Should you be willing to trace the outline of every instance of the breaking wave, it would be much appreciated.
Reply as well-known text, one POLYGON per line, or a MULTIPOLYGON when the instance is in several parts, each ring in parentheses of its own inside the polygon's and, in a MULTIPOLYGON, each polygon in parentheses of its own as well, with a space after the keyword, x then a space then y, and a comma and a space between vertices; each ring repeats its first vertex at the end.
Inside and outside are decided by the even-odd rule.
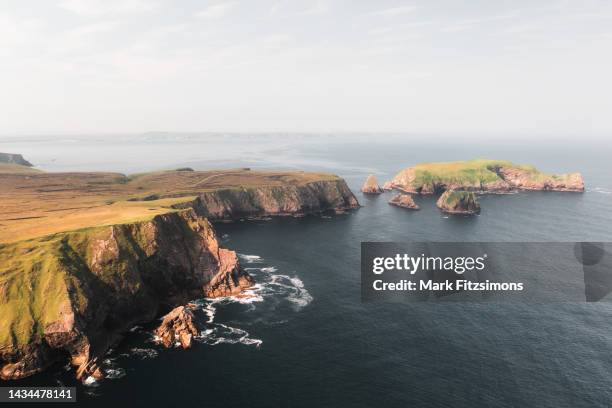
POLYGON ((260 339, 254 338, 243 328, 234 327, 226 322, 222 323, 215 320, 219 308, 231 305, 239 305, 247 307, 247 313, 257 310, 262 312, 264 320, 270 320, 272 325, 284 320, 279 320, 275 312, 277 308, 285 306, 297 312, 310 304, 314 300, 306 288, 302 280, 297 277, 278 273, 278 268, 273 266, 253 266, 257 264, 264 264, 264 259, 257 255, 238 254, 242 263, 248 265, 244 269, 250 273, 257 283, 238 296, 209 299, 201 299, 194 302, 206 317, 206 329, 195 339, 207 345, 230 344, 240 344, 258 347, 264 342, 260 339))
POLYGON ((261 263, 264 261, 263 260, 260 256, 256 255, 253 255, 239 254, 239 258, 244 262, 248 264, 257 263, 261 263))

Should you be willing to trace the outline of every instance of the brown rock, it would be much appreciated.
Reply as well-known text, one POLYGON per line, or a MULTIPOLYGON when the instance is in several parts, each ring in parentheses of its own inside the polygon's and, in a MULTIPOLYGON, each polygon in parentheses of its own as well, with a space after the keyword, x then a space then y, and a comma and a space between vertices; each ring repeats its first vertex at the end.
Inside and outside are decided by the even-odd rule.
POLYGON ((232 251, 224 249, 219 249, 219 261, 220 269, 218 274, 209 282, 204 291, 206 297, 225 297, 239 294, 244 290, 253 285, 254 281, 250 275, 240 267, 236 253, 232 251))
POLYGON ((376 177, 373 175, 369 175, 361 189, 362 192, 366 194, 380 194, 384 191, 383 190, 378 184, 376 177))
POLYGON ((398 194, 389 201, 389 204, 408 209, 415 210, 419 210, 420 208, 414 201, 411 195, 407 194, 398 194))
POLYGON ((159 340, 157 341, 167 348, 171 348, 178 341, 183 349, 191 348, 193 336, 198 335, 199 331, 195 324, 193 312, 189 309, 183 306, 179 306, 163 317, 162 322, 155 332, 159 340))
POLYGON ((384 183, 382 189, 385 191, 389 191, 393 190, 394 187, 392 182, 390 181, 388 181, 384 183))
POLYGON ((547 190, 556 191, 579 192, 584 192, 584 182, 580 173, 574 173, 559 175, 554 175, 534 177, 533 173, 526 169, 518 168, 507 168, 501 167, 496 169, 498 175, 509 184, 516 188, 524 190, 547 190))

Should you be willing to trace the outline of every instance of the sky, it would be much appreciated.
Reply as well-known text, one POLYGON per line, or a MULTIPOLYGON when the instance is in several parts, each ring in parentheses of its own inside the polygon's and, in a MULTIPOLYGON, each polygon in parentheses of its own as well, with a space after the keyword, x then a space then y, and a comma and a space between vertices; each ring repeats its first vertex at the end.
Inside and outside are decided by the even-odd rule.
POLYGON ((69 134, 162 131, 191 132, 427 132, 451 134, 556 134, 612 136, 612 2, 591 0, 473 1, 317 0, 232 0, 210 1, 178 0, 2 0, 0 8, 0 135, 63 133, 69 134))

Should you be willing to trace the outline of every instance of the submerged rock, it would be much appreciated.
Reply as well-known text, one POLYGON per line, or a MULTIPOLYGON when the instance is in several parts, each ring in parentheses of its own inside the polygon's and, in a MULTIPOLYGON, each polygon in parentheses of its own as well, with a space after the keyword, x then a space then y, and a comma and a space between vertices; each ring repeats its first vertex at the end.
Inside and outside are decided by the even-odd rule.
POLYGON ((178 306, 162 318, 162 322, 155 332, 159 340, 157 341, 167 348, 173 347, 176 342, 179 342, 182 348, 186 349, 191 347, 193 337, 198 335, 199 331, 194 321, 194 316, 192 311, 184 306, 178 306))
POLYGON ((408 209, 415 210, 419 210, 420 208, 414 201, 411 195, 407 194, 398 194, 389 201, 389 204, 392 205, 408 209))
POLYGON ((361 189, 362 192, 366 194, 380 194, 384 191, 383 190, 378 184, 376 177, 373 175, 369 175, 361 189))
POLYGON ((463 214, 470 215, 480 213, 480 207, 476 195, 472 192, 463 191, 447 190, 441 195, 436 204, 443 211, 450 214, 463 214))

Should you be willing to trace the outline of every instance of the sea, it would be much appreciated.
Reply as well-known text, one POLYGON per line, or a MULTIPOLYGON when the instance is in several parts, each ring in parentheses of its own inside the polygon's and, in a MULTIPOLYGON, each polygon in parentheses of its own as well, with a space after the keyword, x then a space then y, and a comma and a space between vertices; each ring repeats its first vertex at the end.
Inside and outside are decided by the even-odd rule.
POLYGON ((78 384, 70 367, 59 365, 42 374, 9 384, 19 386, 76 385, 78 405, 107 408, 111 406, 256 407, 569 407, 612 407, 612 304, 605 302, 362 302, 360 284, 360 245, 366 241, 410 241, 539 242, 612 241, 612 150, 609 143, 577 136, 564 138, 420 135, 400 134, 275 134, 171 133, 160 132, 137 135, 42 136, 0 137, 0 151, 19 153, 46 171, 112 171, 128 173, 185 167, 201 170, 241 167, 334 172, 345 179, 363 207, 348 214, 269 219, 215 224, 222 245, 239 252, 242 264, 257 280, 248 298, 196 299, 196 315, 204 328, 191 350, 163 349, 151 342, 154 324, 137 327, 102 361, 107 379, 78 384), (479 216, 444 216, 435 206, 435 197, 415 197, 422 210, 410 211, 388 205, 391 193, 366 197, 358 191, 368 174, 375 174, 381 184, 405 167, 423 162, 472 159, 477 158, 501 159, 531 164, 546 172, 582 172, 586 185, 586 193, 536 192, 480 196, 482 211, 479 216))

